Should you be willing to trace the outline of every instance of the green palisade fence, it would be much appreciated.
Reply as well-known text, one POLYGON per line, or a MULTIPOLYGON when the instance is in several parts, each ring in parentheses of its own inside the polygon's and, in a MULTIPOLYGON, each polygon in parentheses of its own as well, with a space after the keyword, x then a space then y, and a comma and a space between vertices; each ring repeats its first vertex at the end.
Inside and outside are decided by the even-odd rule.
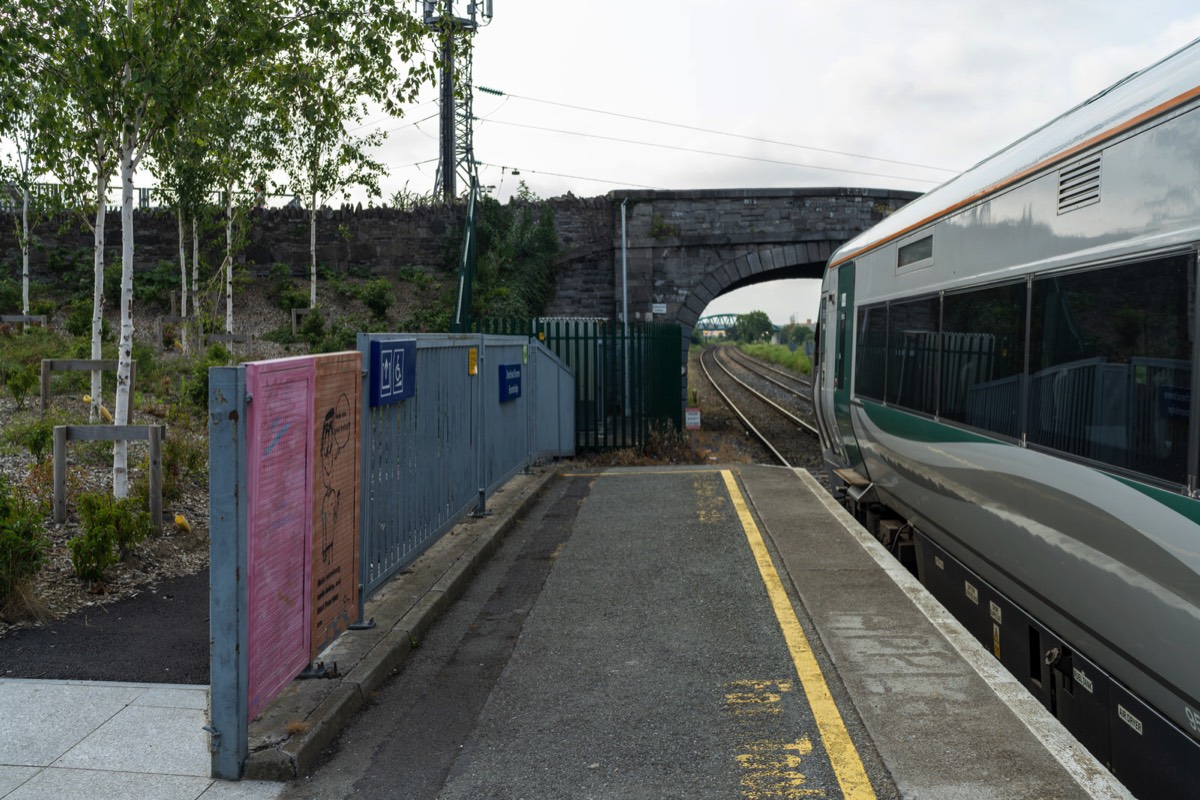
POLYGON ((539 319, 492 319, 475 321, 475 331, 489 334, 524 335, 539 339, 575 372, 576 408, 576 450, 590 450, 646 447, 653 432, 682 430, 682 331, 678 325, 639 323, 630 325, 627 337, 622 325, 612 320, 596 318, 543 318, 539 319))

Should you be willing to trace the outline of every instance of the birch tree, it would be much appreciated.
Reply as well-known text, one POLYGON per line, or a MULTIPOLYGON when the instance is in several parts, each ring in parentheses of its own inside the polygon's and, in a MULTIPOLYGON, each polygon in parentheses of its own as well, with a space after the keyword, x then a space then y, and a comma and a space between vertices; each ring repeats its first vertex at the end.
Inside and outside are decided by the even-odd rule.
POLYGON ((302 19, 294 35, 281 71, 287 135, 283 166, 293 191, 309 203, 310 283, 310 307, 317 307, 316 229, 321 200, 360 185, 372 196, 379 196, 379 179, 386 167, 371 153, 384 140, 382 132, 357 136, 352 133, 367 115, 368 101, 397 116, 403 104, 411 102, 422 85, 433 80, 433 65, 424 59, 423 46, 429 33, 425 25, 398 2, 373 2, 369 8, 357 0, 329 0, 321 5, 321 12, 302 19))

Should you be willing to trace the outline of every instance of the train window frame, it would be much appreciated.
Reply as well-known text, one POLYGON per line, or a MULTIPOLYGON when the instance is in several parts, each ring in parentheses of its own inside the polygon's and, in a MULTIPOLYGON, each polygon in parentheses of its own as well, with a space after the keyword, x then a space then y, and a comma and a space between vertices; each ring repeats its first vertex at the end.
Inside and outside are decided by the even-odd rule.
MULTIPOLYGON (((939 422, 979 431, 988 436, 1014 442, 1023 442, 1025 430, 1024 414, 1028 381, 1029 347, 1030 280, 1028 276, 1017 279, 1003 280, 947 290, 942 293, 938 334, 939 350, 938 354, 937 411, 939 422), (994 426, 973 424, 968 418, 969 414, 965 407, 958 416, 948 416, 947 394, 951 377, 947 374, 950 334, 967 332, 947 330, 947 308, 963 298, 980 295, 1006 289, 1018 290, 1021 295, 1019 303, 1018 349, 1012 357, 1017 363, 1016 369, 1002 379, 1016 378, 1015 417, 1008 431, 999 430, 994 426)), ((976 382, 971 386, 981 386, 984 382, 976 382)), ((994 332, 979 331, 993 336, 994 332)))
POLYGON ((934 266, 934 234, 931 232, 915 235, 897 243, 896 251, 896 275, 902 275, 934 266))
MULTIPOLYGON (((1197 248, 1189 247, 1146 253, 1140 253, 1106 262, 1077 265, 1034 273, 1028 276, 1028 332, 1026 338, 1026 397, 1023 403, 1022 439, 1026 447, 1062 459, 1090 465, 1102 470, 1175 491, 1190 492, 1189 485, 1199 468, 1196 463, 1200 458, 1195 441, 1200 422, 1200 409, 1190 401, 1186 434, 1188 446, 1183 456, 1183 474, 1172 477, 1146 468, 1146 464, 1117 463, 1106 454, 1084 453, 1058 447, 1035 435, 1034 422, 1036 397, 1035 370, 1040 374, 1055 366, 1038 368, 1035 362, 1035 339, 1046 337, 1044 325, 1038 330, 1039 299, 1036 288, 1054 279, 1071 279, 1112 270, 1127 269, 1180 258, 1185 259, 1184 271, 1190 278, 1190 296, 1185 299, 1185 316, 1192 323, 1186 327, 1192 338, 1190 343, 1191 351, 1185 359, 1178 359, 1192 371, 1187 383, 1192 397, 1196 397, 1200 381, 1197 371, 1200 353, 1200 322, 1196 318, 1198 296, 1200 292, 1200 275, 1197 271, 1197 248)), ((1131 461, 1144 454, 1132 447, 1122 453, 1126 461, 1131 461)), ((1162 359, 1144 354, 1131 356, 1129 364, 1136 370, 1135 359, 1162 359)), ((1088 438, 1089 446, 1103 450, 1111 446, 1088 438)), ((1051 432, 1051 436, 1069 435, 1069 431, 1051 432)), ((1116 365, 1124 362, 1107 360, 1101 363, 1116 365)), ((1091 358, 1062 364, 1083 363, 1091 358)), ((1135 429, 1130 435, 1138 435, 1135 429)))
MULTIPOLYGON (((885 375, 884 401, 885 405, 930 418, 937 418, 939 396, 942 313, 942 292, 922 294, 894 299, 887 303, 887 336, 884 355, 886 368, 885 375), (905 386, 893 386, 893 344, 892 340, 893 326, 896 322, 897 307, 914 306, 932 301, 936 306, 933 323, 932 338, 932 375, 926 382, 919 379, 916 383, 924 386, 918 396, 932 398, 920 408, 905 401, 905 386)), ((917 347, 918 357, 912 362, 919 364, 921 360, 930 358, 928 351, 922 355, 917 347)))
MULTIPOLYGON (((854 394, 856 398, 869 400, 877 403, 886 404, 887 388, 887 344, 889 309, 889 302, 861 306, 857 309, 854 347, 855 351, 854 371, 855 369, 854 394), (883 320, 882 369, 883 375, 878 394, 863 393, 862 371, 869 362, 864 357, 863 338, 866 334, 873 312, 882 312, 883 320)), ((865 385, 871 387, 869 380, 865 385)))

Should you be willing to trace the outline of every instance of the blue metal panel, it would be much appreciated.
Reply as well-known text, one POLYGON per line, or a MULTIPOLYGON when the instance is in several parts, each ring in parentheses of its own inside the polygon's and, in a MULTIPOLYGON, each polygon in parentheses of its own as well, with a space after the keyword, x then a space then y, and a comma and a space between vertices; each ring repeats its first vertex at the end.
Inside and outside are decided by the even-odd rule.
POLYGON ((247 535, 248 530, 245 373, 244 367, 216 367, 209 370, 210 636, 210 726, 211 776, 228 780, 239 780, 248 751, 248 644, 247 535))

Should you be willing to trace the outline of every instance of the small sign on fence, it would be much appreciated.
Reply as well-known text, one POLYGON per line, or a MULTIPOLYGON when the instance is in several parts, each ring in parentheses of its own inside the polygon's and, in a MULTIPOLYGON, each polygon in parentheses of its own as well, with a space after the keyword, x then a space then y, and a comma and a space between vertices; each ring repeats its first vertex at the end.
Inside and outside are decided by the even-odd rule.
POLYGON ((499 364, 499 402, 504 403, 516 400, 521 397, 522 385, 522 364, 499 364))
POLYGON ((376 407, 397 402, 415 395, 416 340, 397 340, 372 341, 370 351, 370 385, 369 406, 376 407))

